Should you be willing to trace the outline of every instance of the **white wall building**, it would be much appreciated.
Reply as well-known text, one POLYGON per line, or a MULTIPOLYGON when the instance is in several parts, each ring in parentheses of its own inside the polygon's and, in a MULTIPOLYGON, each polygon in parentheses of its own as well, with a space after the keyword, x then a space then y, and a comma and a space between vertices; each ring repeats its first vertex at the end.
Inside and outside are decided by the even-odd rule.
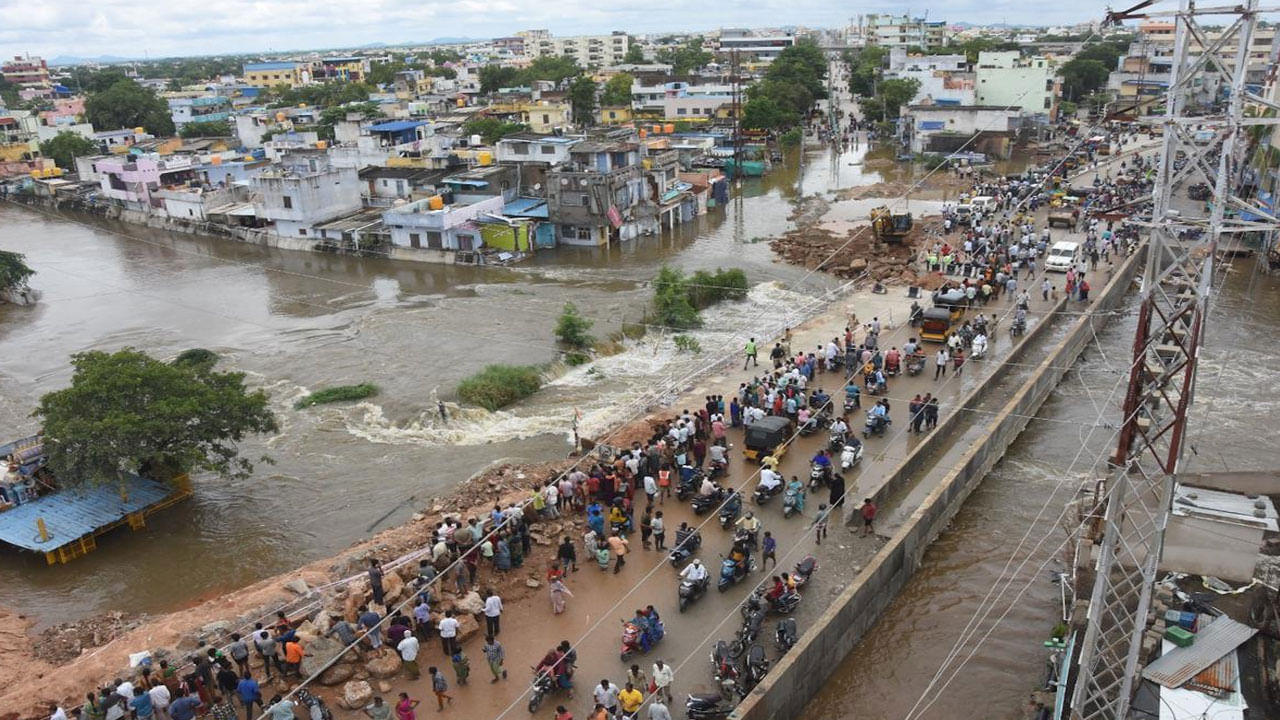
POLYGON ((391 209, 383 213, 383 222, 393 245, 407 248, 437 250, 448 252, 478 250, 483 243, 481 232, 475 221, 484 216, 501 216, 505 201, 501 194, 487 197, 462 200, 444 206, 437 197, 427 198, 391 209))
POLYGON ((629 47, 629 38, 625 32, 615 32, 609 35, 554 37, 544 31, 527 31, 517 34, 525 37, 524 50, 528 57, 572 57, 578 65, 584 68, 593 67, 599 68, 612 66, 623 62, 629 47))
POLYGON ((1052 66, 1046 58, 1038 56, 1023 59, 1017 51, 1000 52, 980 52, 976 72, 976 102, 980 105, 1014 107, 1029 115, 1045 116, 1051 122, 1057 118, 1060 83, 1052 66))
POLYGON ((726 55, 736 51, 743 58, 755 58, 761 61, 769 62, 776 58, 783 50, 794 45, 796 39, 794 35, 777 33, 764 33, 758 34, 748 29, 721 29, 716 46, 719 53, 726 55))
POLYGON ((293 151, 283 157, 280 166, 253 179, 255 211, 258 217, 273 221, 278 236, 311 237, 317 224, 360 210, 362 206, 361 183, 355 169, 332 167, 324 150, 293 151))
POLYGON ((976 103, 975 78, 973 73, 967 72, 968 64, 965 54, 947 55, 908 55, 905 47, 894 47, 890 49, 889 67, 883 72, 886 79, 916 79, 921 85, 911 104, 934 104, 971 105, 976 103))

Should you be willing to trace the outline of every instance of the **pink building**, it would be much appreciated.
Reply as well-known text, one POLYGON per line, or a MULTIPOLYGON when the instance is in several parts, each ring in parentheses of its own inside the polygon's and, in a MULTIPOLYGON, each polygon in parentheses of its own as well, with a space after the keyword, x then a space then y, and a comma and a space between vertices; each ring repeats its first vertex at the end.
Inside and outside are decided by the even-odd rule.
POLYGON ((79 118, 84 112, 84 98, 72 98, 54 99, 54 109, 39 112, 41 124, 47 126, 70 125, 77 123, 79 118))
POLYGON ((168 157, 127 155, 96 160, 93 164, 94 171, 99 174, 102 193, 106 196, 127 203, 132 209, 164 208, 164 200, 153 195, 158 191, 170 188, 187 187, 190 181, 200 178, 197 170, 198 160, 189 156, 172 156, 168 157))

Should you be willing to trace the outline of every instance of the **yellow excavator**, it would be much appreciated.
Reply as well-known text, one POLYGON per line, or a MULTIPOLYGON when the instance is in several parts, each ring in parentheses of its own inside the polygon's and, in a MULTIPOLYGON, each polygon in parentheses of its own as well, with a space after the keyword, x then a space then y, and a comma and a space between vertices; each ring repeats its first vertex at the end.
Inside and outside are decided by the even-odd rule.
POLYGON ((911 213, 893 214, 887 206, 882 206, 871 210, 870 215, 871 224, 877 240, 885 242, 901 243, 911 230, 913 226, 911 213))

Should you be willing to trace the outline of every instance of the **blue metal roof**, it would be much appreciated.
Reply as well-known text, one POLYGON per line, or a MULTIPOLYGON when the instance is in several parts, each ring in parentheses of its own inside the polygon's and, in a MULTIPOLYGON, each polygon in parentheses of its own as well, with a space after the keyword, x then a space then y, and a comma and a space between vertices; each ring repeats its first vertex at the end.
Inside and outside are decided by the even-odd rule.
POLYGON ((504 205, 503 214, 507 216, 533 218, 549 218, 549 210, 546 201, 540 198, 520 197, 504 205))
POLYGON ((397 121, 390 121, 379 123, 369 126, 369 131, 380 132, 400 132, 429 124, 429 121, 417 120, 419 121, 407 120, 401 120, 397 121))
POLYGON ((269 70, 275 70, 292 69, 301 63, 290 62, 276 62, 246 63, 243 67, 245 72, 269 70))
POLYGON ((119 487, 114 485, 72 490, 62 490, 0 513, 0 541, 30 551, 49 552, 120 521, 128 515, 160 502, 175 491, 165 483, 130 475, 124 482, 126 499, 122 499, 119 487), (42 543, 37 528, 37 518, 43 518, 50 538, 42 543))

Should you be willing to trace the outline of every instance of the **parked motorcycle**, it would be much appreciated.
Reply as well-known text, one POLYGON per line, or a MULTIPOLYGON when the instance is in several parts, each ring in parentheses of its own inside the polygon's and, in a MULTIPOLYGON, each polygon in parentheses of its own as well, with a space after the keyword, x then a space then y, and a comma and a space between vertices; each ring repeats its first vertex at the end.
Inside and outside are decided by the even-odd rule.
POLYGON ((700 488, 703 477, 703 473, 700 469, 690 474, 682 474, 681 479, 676 489, 676 496, 680 501, 684 501, 696 494, 700 488))
POLYGON ((742 685, 748 692, 762 681, 769 668, 769 662, 766 657, 763 646, 754 643, 748 651, 742 678, 742 685))
POLYGON ((695 693, 688 696, 686 702, 686 715, 691 720, 716 720, 727 717, 735 709, 736 705, 732 698, 725 698, 723 690, 720 694, 708 693, 695 693))
POLYGON ((813 555, 808 555, 796 563, 793 569, 792 577, 798 587, 803 586, 815 570, 817 566, 816 559, 813 555))
POLYGON ((692 557, 695 552, 700 548, 702 540, 700 532, 696 530, 688 531, 687 537, 680 538, 679 530, 677 533, 676 544, 669 554, 669 561, 673 567, 679 568, 685 562, 692 557))
POLYGON ((779 621, 775 628, 775 645, 780 652, 784 653, 794 646, 798 639, 796 624, 794 617, 786 617, 779 621))

